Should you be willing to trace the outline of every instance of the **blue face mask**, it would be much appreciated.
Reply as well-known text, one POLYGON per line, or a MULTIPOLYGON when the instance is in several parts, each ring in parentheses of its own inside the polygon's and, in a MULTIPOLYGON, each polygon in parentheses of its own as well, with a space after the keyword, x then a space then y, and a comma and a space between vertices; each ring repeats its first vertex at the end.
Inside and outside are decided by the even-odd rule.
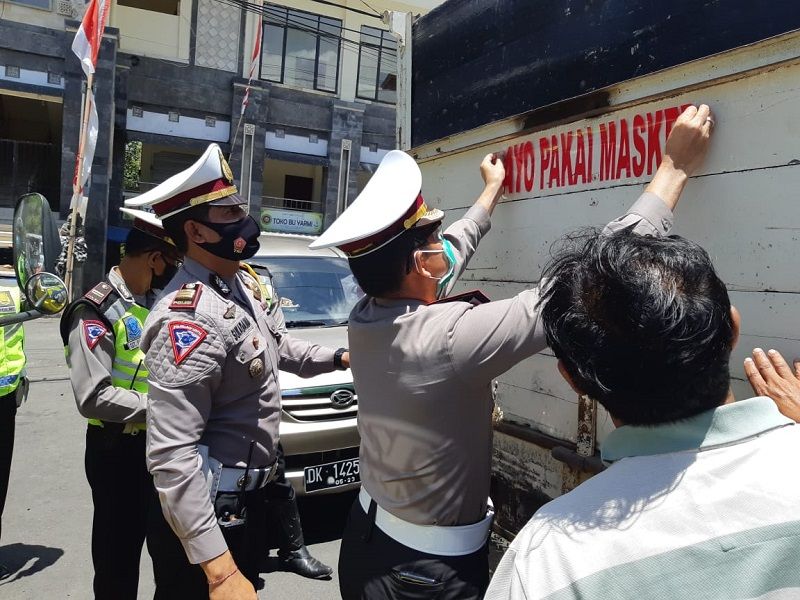
POLYGON ((441 299, 446 296, 447 287, 454 275, 455 270, 456 258, 454 249, 449 240, 443 238, 442 242, 444 255, 448 264, 448 269, 444 275, 439 280, 437 284, 437 299, 441 299))
POLYGON ((446 294, 448 286, 454 275, 455 271, 456 257, 454 249, 450 241, 439 235, 439 240, 442 245, 442 250, 428 250, 422 249, 417 251, 421 253, 435 253, 442 252, 448 265, 447 271, 440 277, 431 277, 437 280, 437 284, 436 295, 437 299, 442 299, 446 294))

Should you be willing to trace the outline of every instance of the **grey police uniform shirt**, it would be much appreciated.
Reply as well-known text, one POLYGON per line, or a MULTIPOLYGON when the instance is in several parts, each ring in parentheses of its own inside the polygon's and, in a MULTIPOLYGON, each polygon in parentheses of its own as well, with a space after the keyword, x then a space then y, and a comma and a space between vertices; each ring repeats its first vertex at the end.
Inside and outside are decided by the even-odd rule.
POLYGON ((258 468, 270 466, 275 462, 280 416, 279 368, 306 377, 334 370, 333 351, 283 334, 247 286, 242 283, 242 274, 224 282, 231 292, 226 295, 210 284, 213 273, 188 257, 182 267, 158 299, 146 322, 142 342, 150 375, 147 414, 147 463, 160 497, 164 515, 181 542, 191 563, 198 563, 215 558, 228 549, 215 516, 198 452, 198 443, 207 446, 210 455, 228 467, 245 467, 251 440, 255 442, 251 467, 258 468), (196 308, 179 310, 170 307, 183 284, 203 284, 196 308), (196 344, 187 354, 186 349, 196 344))
MULTIPOLYGON (((84 332, 84 320, 100 320, 98 312, 86 305, 80 310, 76 312, 70 327, 66 357, 72 388, 79 413, 84 417, 119 423, 144 423, 147 399, 146 394, 112 385, 112 366, 115 354, 115 342, 113 330, 107 331, 93 348, 89 348, 84 332)), ((120 298, 117 302, 142 304, 145 300, 131 294, 117 270, 113 267, 106 278, 120 298)))
MULTIPOLYGON (((537 311, 538 289, 529 289, 511 298, 476 306, 463 301, 428 305, 416 300, 363 298, 351 311, 349 326, 350 361, 359 398, 358 428, 361 436, 360 467, 363 487, 381 507, 399 518, 416 524, 448 526, 474 523, 485 517, 490 481, 493 401, 491 391, 491 380, 547 346, 537 311)), ((634 225, 635 233, 664 236, 672 227, 672 213, 658 197, 645 192, 625 215, 605 226, 608 232, 634 225)), ((457 274, 462 273, 483 235, 491 228, 488 212, 475 206, 444 232, 457 249, 457 274)))

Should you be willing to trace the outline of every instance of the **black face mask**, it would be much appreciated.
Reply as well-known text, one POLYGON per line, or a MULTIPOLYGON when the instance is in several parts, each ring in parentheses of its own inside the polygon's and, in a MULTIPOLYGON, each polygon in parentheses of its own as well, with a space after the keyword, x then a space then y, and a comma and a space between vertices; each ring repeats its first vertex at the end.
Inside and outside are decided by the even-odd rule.
POLYGON ((178 270, 178 266, 165 263, 165 268, 161 276, 153 272, 151 282, 151 290, 164 290, 178 270))
POLYGON ((213 243, 207 243, 197 244, 203 249, 220 258, 235 261, 245 260, 253 257, 260 247, 258 239, 260 234, 260 229, 257 221, 249 215, 237 221, 228 223, 216 223, 204 221, 198 221, 222 236, 220 241, 213 243))

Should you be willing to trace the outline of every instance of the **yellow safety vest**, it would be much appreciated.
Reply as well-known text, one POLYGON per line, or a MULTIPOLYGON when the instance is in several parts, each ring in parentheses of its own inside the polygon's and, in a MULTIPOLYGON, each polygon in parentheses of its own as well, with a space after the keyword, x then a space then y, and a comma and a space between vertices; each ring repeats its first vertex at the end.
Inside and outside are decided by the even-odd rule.
MULTIPOLYGON (((147 394, 148 388, 147 380, 148 372, 144 364, 145 353, 139 348, 145 320, 149 310, 137 304, 129 304, 119 299, 104 311, 103 315, 108 322, 113 323, 113 328, 115 345, 112 366, 112 386, 147 394)), ((144 431, 147 426, 143 423, 127 423, 124 432, 144 431)), ((89 423, 94 425, 103 426, 102 421, 95 419, 89 419, 89 423)))
MULTIPOLYGON (((107 325, 110 325, 114 334, 114 355, 112 363, 112 386, 147 394, 148 388, 147 380, 148 372, 144 363, 145 353, 139 348, 144 325, 149 310, 139 305, 122 299, 115 291, 111 297, 99 307, 95 304, 84 298, 73 303, 62 318, 62 339, 68 342, 68 324, 71 320, 71 314, 79 304, 85 304, 100 314, 107 325)), ((145 423, 127 423, 123 432, 128 433, 146 430, 145 423)), ((87 419, 91 425, 104 426, 100 419, 87 419)), ((64 351, 69 351, 67 346, 64 351)))
MULTIPOLYGON (((0 327, 0 396, 8 395, 16 390, 25 374, 26 358, 24 352, 24 331, 22 322, 0 327)), ((16 286, 8 287, 2 286, 0 290, 0 314, 15 314, 21 311, 21 298, 19 290, 16 286)))

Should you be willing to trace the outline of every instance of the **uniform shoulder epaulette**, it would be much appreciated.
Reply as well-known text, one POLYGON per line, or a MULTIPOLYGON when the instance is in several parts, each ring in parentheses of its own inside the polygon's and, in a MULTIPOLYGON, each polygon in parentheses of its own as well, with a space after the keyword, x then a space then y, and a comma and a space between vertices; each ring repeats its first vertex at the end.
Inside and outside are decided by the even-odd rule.
POLYGON ((62 314, 60 322, 60 332, 64 346, 68 345, 69 334, 72 324, 72 320, 76 313, 83 307, 90 307, 96 314, 107 331, 113 331, 113 325, 105 315, 106 309, 114 303, 119 295, 116 291, 113 286, 106 281, 101 281, 81 297, 69 304, 65 309, 62 314))
POLYGON ((202 292, 203 284, 195 282, 183 284, 176 293, 169 307, 170 310, 196 310, 202 292))
POLYGON ((83 297, 96 306, 101 306, 112 292, 115 290, 107 281, 102 281, 90 289, 83 297))
POLYGON ((489 298, 479 290, 474 290, 447 297, 430 304, 442 304, 456 302, 466 302, 475 306, 490 302, 489 298))

